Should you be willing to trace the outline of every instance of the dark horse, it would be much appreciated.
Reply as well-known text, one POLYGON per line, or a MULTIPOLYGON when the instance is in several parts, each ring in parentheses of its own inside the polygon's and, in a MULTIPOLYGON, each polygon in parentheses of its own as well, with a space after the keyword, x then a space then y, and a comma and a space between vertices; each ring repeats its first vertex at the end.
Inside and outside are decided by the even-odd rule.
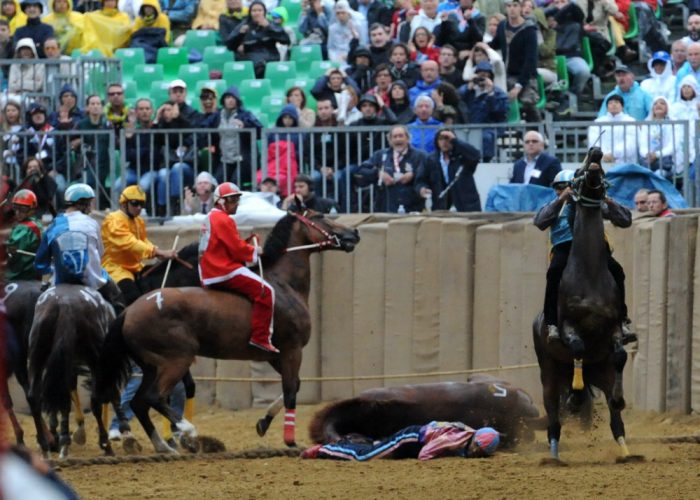
POLYGON ((124 380, 130 357, 143 369, 143 380, 130 405, 158 452, 175 452, 162 439, 148 416, 149 407, 159 411, 189 437, 197 435, 193 425, 185 419, 178 420, 165 400, 174 385, 185 375, 196 356, 224 359, 267 361, 281 374, 286 412, 284 438, 288 445, 295 445, 295 419, 296 397, 300 385, 299 374, 303 348, 309 340, 311 323, 307 304, 310 286, 310 254, 314 251, 329 249, 352 251, 359 240, 358 232, 327 219, 314 211, 303 214, 289 213, 275 225, 265 244, 263 257, 264 275, 275 291, 274 331, 273 342, 281 354, 266 353, 249 345, 251 322, 251 303, 245 298, 234 293, 197 288, 175 288, 158 290, 143 296, 126 309, 112 325, 105 343, 98 381, 98 389, 103 401, 111 400, 124 380), (287 252, 287 248, 306 245, 315 247, 287 252))
POLYGON ((100 447, 109 455, 113 454, 102 418, 103 409, 96 396, 94 382, 103 343, 110 323, 114 318, 113 308, 93 289, 79 285, 62 284, 48 289, 39 296, 29 337, 28 357, 29 361, 30 403, 32 414, 37 428, 39 444, 44 454, 48 454, 50 438, 44 432, 45 427, 41 413, 42 409, 53 414, 61 413, 61 426, 59 438, 60 453, 62 458, 67 455, 71 441, 68 422, 71 404, 71 392, 76 387, 79 368, 86 366, 92 376, 93 384, 91 399, 91 409, 98 423, 100 447))
POLYGON ((571 387, 574 398, 583 401, 589 396, 584 391, 584 381, 601 389, 605 395, 610 413, 612 434, 620 447, 622 458, 630 457, 625 441, 625 433, 621 412, 625 405, 622 383, 622 372, 628 356, 620 344, 622 319, 621 307, 623 299, 621 292, 608 268, 608 251, 604 233, 602 207, 606 194, 604 172, 600 164, 602 153, 598 148, 592 148, 584 165, 577 173, 573 185, 575 216, 571 251, 560 282, 558 305, 559 329, 562 333, 562 343, 548 343, 546 326, 541 313, 535 320, 533 326, 534 343, 540 369, 544 403, 548 418, 548 440, 552 460, 559 461, 560 419, 560 399, 571 387))
POLYGON ((309 428, 310 438, 316 443, 323 444, 336 441, 344 435, 357 434, 374 439, 382 439, 410 425, 423 425, 433 421, 460 421, 475 429, 489 425, 500 432, 502 445, 509 446, 525 441, 531 441, 534 437, 534 430, 544 428, 537 408, 529 394, 505 381, 486 375, 476 375, 469 378, 468 382, 448 382, 412 385, 367 390, 356 397, 335 402, 330 404, 315 414, 309 428))

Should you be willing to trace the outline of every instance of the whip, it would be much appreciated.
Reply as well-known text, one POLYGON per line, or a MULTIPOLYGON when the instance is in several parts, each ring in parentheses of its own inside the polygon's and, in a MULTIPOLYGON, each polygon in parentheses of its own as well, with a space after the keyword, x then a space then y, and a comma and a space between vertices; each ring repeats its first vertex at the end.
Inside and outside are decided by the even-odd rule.
MULTIPOLYGON (((163 279, 162 283, 161 288, 165 288, 166 283, 167 279, 172 263, 172 259, 169 259, 167 265, 165 273, 163 279)), ((179 239, 179 233, 175 238, 172 249, 174 251, 176 250, 179 239)))

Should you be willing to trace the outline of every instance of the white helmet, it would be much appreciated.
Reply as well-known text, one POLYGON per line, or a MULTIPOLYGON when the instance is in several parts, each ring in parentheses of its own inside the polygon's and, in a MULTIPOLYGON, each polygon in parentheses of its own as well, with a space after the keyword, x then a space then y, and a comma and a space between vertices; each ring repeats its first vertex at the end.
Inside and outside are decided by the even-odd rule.
POLYGON ((225 182, 220 185, 216 187, 213 196, 215 205, 219 204, 219 201, 225 198, 233 196, 238 196, 243 195, 239 188, 235 183, 231 182, 225 182))
POLYGON ((552 187, 556 187, 561 184, 571 185, 572 182, 575 176, 575 170, 563 170, 558 172, 555 177, 551 185, 552 187))

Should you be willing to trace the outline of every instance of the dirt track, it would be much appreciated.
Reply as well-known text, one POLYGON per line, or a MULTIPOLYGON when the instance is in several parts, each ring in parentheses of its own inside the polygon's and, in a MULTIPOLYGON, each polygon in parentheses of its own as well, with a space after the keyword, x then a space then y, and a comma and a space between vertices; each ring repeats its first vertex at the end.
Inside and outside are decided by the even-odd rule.
MULTIPOLYGON (((592 496, 607 498, 697 498, 700 487, 700 444, 631 444, 631 452, 645 455, 646 463, 615 464, 617 448, 610 435, 606 409, 600 406, 595 428, 587 434, 572 423, 564 427, 562 457, 569 467, 540 466, 540 460, 547 456, 544 433, 538 433, 537 442, 510 453, 501 453, 486 460, 442 459, 429 462, 384 460, 363 464, 289 458, 246 460, 200 460, 153 464, 98 465, 66 468, 59 472, 85 498, 199 498, 207 500, 222 498, 379 498, 550 498, 563 495, 567 498, 588 498, 592 496)), ((219 437, 231 452, 262 447, 278 448, 282 446, 280 419, 276 420, 266 437, 261 439, 255 434, 254 425, 262 410, 234 412, 211 408, 202 410, 195 420, 201 434, 219 437)), ((700 432, 700 417, 664 415, 624 411, 628 437, 695 434, 700 432)), ((94 457, 100 455, 96 443, 94 423, 89 419, 88 444, 84 447, 73 446, 72 457, 94 457)), ((301 407, 299 411, 298 442, 307 446, 306 428, 315 407, 301 407)), ((30 445, 35 442, 30 419, 22 418, 30 445)), ((136 432, 147 454, 152 448, 139 427, 136 432)), ((118 446, 117 455, 125 454, 118 446)))

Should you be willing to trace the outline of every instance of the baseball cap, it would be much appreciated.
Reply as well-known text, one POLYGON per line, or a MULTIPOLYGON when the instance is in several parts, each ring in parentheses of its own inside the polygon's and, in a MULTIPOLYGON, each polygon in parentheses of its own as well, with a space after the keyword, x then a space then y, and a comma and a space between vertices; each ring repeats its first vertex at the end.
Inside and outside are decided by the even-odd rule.
POLYGON ((181 79, 176 79, 169 84, 168 89, 181 88, 187 89, 187 84, 181 79))
POLYGON ((628 66, 623 64, 624 65, 619 65, 615 68, 614 73, 633 73, 633 72, 628 66))

